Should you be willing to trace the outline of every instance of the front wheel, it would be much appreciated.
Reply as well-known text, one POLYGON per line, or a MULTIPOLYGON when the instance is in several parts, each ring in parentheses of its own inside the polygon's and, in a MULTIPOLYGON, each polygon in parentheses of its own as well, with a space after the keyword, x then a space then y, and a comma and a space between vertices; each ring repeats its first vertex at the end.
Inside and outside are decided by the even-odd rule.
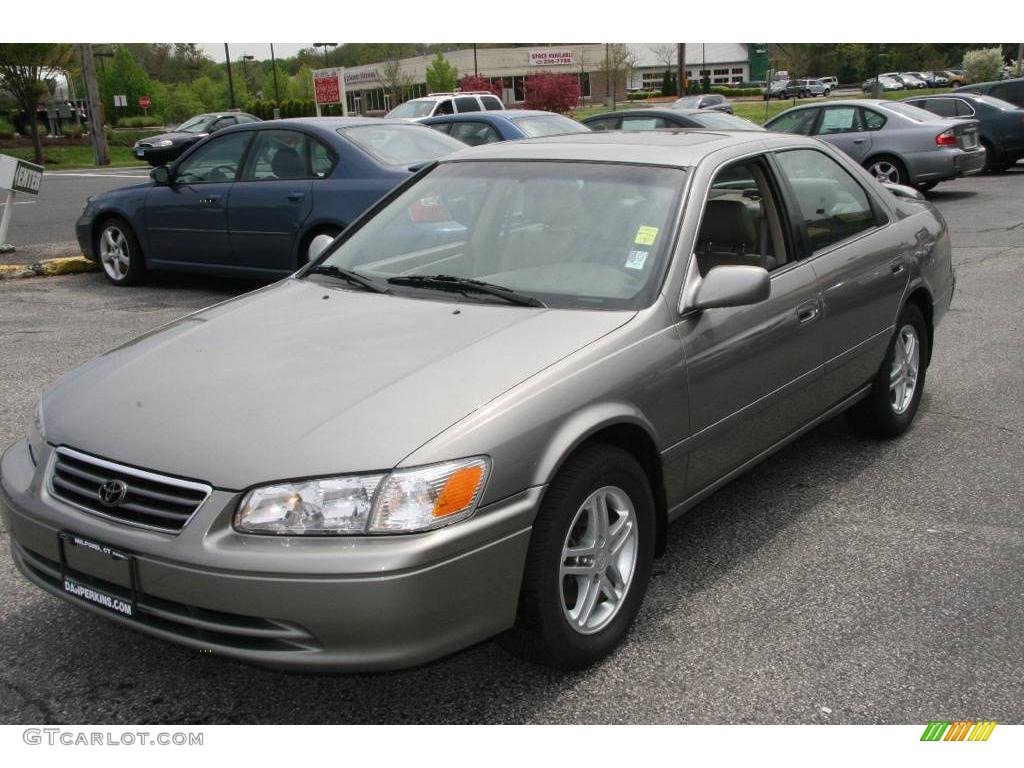
POLYGON ((822 94, 824 98, 825 97, 828 98, 831 92, 830 88, 825 88, 822 94))
POLYGON ((568 460, 548 489, 535 523, 528 552, 515 627, 501 640, 508 649, 528 659, 560 669, 580 669, 609 654, 624 638, 643 601, 650 575, 655 543, 655 513, 653 495, 646 474, 632 455, 619 448, 595 443, 568 460))
POLYGON ((868 396, 850 409, 848 415, 851 424, 860 431, 879 437, 895 437, 905 432, 915 417, 924 388, 930 341, 927 326, 919 309, 913 304, 908 304, 902 310, 884 360, 873 382, 868 396))
POLYGON ((130 227, 120 219, 107 219, 99 228, 95 245, 95 252, 108 280, 115 285, 135 285, 140 283, 146 278, 146 267, 138 241, 130 227))

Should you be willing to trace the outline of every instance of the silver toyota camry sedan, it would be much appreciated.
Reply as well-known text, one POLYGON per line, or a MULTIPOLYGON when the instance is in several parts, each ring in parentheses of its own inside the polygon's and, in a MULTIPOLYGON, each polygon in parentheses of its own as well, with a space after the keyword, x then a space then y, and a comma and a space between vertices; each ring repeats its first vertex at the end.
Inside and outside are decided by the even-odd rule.
POLYGON ((884 187, 845 154, 813 139, 792 135, 695 131, 567 135, 467 149, 417 173, 351 226, 314 262, 286 280, 182 318, 111 351, 60 378, 43 393, 27 435, 2 455, 0 500, 18 568, 35 585, 80 607, 154 636, 247 661, 292 669, 386 670, 427 662, 497 634, 516 653, 559 668, 582 668, 614 650, 639 612, 667 525, 726 482, 816 425, 845 410, 853 427, 891 438, 908 429, 920 402, 936 331, 955 288, 947 229, 942 217, 913 190, 884 187))

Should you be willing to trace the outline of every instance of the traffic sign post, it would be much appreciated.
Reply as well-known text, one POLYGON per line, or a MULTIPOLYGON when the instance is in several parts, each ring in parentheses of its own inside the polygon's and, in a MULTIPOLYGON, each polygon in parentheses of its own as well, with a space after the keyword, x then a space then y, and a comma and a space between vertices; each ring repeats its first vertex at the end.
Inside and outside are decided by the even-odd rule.
POLYGON ((148 116, 148 109, 151 105, 151 99, 147 96, 143 96, 139 98, 139 106, 144 110, 144 114, 148 116))
POLYGON ((43 167, 10 156, 0 155, 0 197, 4 201, 3 211, 0 215, 0 253, 15 251, 15 246, 7 243, 7 236, 15 200, 15 195, 18 191, 24 194, 38 195, 44 171, 43 167))

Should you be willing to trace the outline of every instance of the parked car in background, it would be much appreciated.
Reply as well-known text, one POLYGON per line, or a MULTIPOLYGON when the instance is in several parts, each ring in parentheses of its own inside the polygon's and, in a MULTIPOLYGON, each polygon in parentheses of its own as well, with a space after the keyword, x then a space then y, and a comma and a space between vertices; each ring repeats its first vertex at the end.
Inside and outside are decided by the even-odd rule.
MULTIPOLYGON (((498 635, 517 654, 559 669, 581 669, 614 652, 641 609, 657 555, 677 539, 666 527, 731 479, 841 412, 859 432, 892 439, 911 427, 925 389, 936 331, 949 307, 955 284, 948 227, 932 205, 890 193, 842 153, 812 138, 737 131, 576 134, 465 149, 431 167, 345 233, 314 263, 285 281, 194 313, 113 349, 55 381, 42 395, 28 429, 0 458, 0 508, 15 567, 38 588, 126 628, 245 662, 306 671, 372 671, 420 665, 498 635), (447 219, 461 228, 459 239, 435 248, 435 227, 447 219)), ((96 623, 70 611, 48 617, 50 633, 70 633, 88 656, 96 623)), ((904 462, 880 460, 871 467, 880 505, 888 482, 907 482, 904 462)), ((659 611, 693 597, 659 593, 659 611)), ((861 462, 866 442, 851 448, 861 462)))
POLYGON ((424 126, 379 118, 304 118, 251 123, 222 130, 197 144, 171 165, 154 168, 151 183, 119 188, 90 198, 75 228, 81 251, 100 263, 108 279, 117 286, 141 283, 149 269, 183 270, 230 276, 275 279, 293 272, 312 258, 372 204, 421 167, 466 145, 424 126))
POLYGON ((924 89, 928 87, 927 82, 922 78, 910 72, 901 72, 897 73, 883 73, 883 76, 887 76, 897 80, 903 84, 905 89, 924 89))
POLYGON ((1011 79, 968 84, 957 90, 962 92, 986 94, 1011 103, 1018 107, 1024 107, 1024 78, 1013 78, 1011 79))
POLYGON ((922 72, 911 72, 911 74, 923 80, 929 88, 943 88, 948 86, 948 79, 943 73, 932 71, 924 71, 922 72))
POLYGON ((709 93, 705 94, 681 97, 671 104, 671 108, 676 109, 710 109, 733 114, 733 105, 722 94, 709 93))
POLYGON ((962 69, 948 69, 941 72, 946 76, 949 87, 960 87, 969 83, 969 80, 966 75, 966 71, 962 69))
POLYGON ((471 146, 510 140, 515 140, 567 133, 587 132, 588 128, 579 122, 563 115, 541 110, 504 110, 493 112, 478 112, 470 114, 444 115, 422 119, 421 123, 451 136, 471 146))
POLYGON ((410 120, 419 120, 430 116, 473 112, 505 110, 503 102, 495 95, 487 91, 432 93, 424 97, 409 100, 397 106, 388 112, 386 117, 410 120))
POLYGON ((788 80, 776 95, 779 99, 802 98, 809 98, 821 95, 828 96, 831 91, 830 87, 819 80, 806 79, 788 80))
POLYGON ((622 110, 594 115, 584 119, 582 123, 591 130, 597 131, 618 130, 630 131, 672 128, 692 128, 712 130, 744 130, 765 131, 763 127, 744 118, 714 110, 655 108, 645 109, 622 110))
POLYGON ((246 113, 231 111, 196 115, 190 118, 172 131, 138 140, 133 147, 133 155, 137 158, 145 160, 152 166, 163 165, 176 159, 194 144, 211 134, 232 126, 260 122, 259 118, 246 113))
POLYGON ((980 141, 986 150, 985 171, 1002 172, 1024 157, 1024 109, 995 97, 961 89, 950 94, 908 98, 903 101, 943 117, 952 118, 973 118, 979 122, 980 141))
POLYGON ((782 79, 778 80, 775 80, 765 87, 762 92, 765 100, 769 100, 773 98, 781 98, 780 94, 784 91, 788 83, 788 79, 782 79))
POLYGON ((834 76, 829 76, 825 77, 818 78, 818 82, 826 86, 829 90, 829 92, 834 91, 839 86, 838 78, 834 76))
MULTIPOLYGON (((896 91, 904 89, 904 84, 900 81, 894 78, 882 75, 877 78, 877 80, 881 85, 884 91, 896 91)), ((873 86, 876 82, 876 78, 870 78, 863 83, 862 88, 863 92, 867 94, 871 92, 873 86)))
POLYGON ((986 152, 979 140, 978 121, 943 118, 909 104, 884 100, 853 99, 792 108, 769 120, 765 127, 769 130, 813 136, 839 147, 882 182, 915 186, 926 190, 945 180, 980 172, 984 168, 986 152))

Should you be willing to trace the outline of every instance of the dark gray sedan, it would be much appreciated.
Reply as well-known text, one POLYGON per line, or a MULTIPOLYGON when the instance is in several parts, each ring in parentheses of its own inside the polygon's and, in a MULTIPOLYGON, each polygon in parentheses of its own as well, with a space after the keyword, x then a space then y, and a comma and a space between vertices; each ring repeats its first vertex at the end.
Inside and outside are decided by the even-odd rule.
POLYGON ((943 118, 913 105, 885 100, 851 99, 810 106, 801 106, 785 111, 766 123, 767 130, 817 137, 838 147, 868 170, 880 181, 893 184, 911 185, 926 191, 942 181, 981 172, 986 163, 986 152, 979 140, 978 121, 943 118))
POLYGON ((890 191, 838 150, 812 139, 758 132, 693 131, 581 134, 487 145, 457 152, 403 184, 350 227, 311 265, 275 285, 195 313, 117 348, 64 376, 45 391, 24 437, 0 458, 0 505, 18 569, 39 588, 118 623, 163 639, 251 662, 302 669, 383 670, 422 663, 499 634, 514 651, 557 668, 582 668, 614 650, 640 609, 668 525, 729 480, 842 411, 865 433, 892 438, 909 429, 920 403, 936 332, 955 289, 946 224, 913 189, 890 191))

